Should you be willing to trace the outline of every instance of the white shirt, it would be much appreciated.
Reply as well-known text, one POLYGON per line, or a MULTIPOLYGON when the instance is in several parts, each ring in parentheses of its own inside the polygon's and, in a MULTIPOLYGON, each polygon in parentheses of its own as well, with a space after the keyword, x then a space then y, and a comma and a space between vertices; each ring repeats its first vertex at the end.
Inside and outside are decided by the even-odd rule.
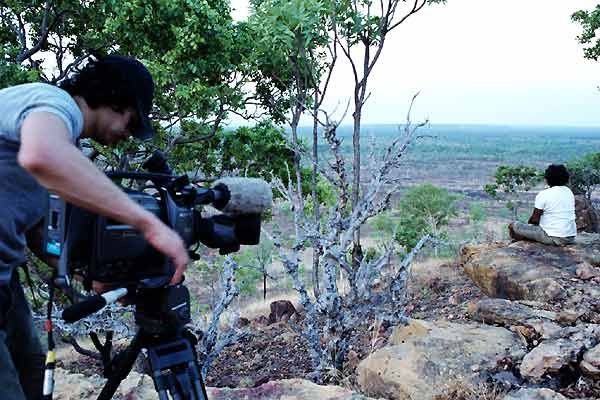
POLYGON ((535 208, 543 210, 543 213, 540 219, 540 226, 549 236, 558 237, 565 237, 576 236, 575 209, 575 204, 574 195, 568 187, 564 186, 554 186, 540 192, 535 199, 535 208))

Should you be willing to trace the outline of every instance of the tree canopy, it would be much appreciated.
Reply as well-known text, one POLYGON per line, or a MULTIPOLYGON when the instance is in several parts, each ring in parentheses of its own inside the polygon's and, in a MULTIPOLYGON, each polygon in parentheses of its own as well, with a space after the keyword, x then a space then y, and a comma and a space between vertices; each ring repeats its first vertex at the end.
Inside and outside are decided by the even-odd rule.
MULTIPOLYGON (((230 9, 228 0, 204 1, 166 0, 109 0, 101 2, 86 2, 78 0, 37 0, 30 2, 9 1, 0 2, 0 88, 15 84, 41 80, 52 84, 62 79, 90 55, 116 53, 133 56, 143 61, 152 73, 156 85, 154 106, 152 116, 158 134, 152 143, 132 145, 128 144, 115 151, 104 150, 102 154, 112 153, 119 157, 151 150, 160 149, 171 155, 170 160, 178 170, 218 171, 213 144, 223 140, 227 136, 223 128, 224 122, 232 113, 245 114, 247 105, 257 98, 250 84, 259 78, 257 63, 261 56, 256 50, 256 41, 247 23, 235 23, 230 16, 230 9)), ((271 157, 283 162, 282 157, 290 156, 281 137, 270 144, 284 146, 270 150, 271 157)), ((275 137, 248 134, 254 130, 245 130, 237 145, 231 138, 226 141, 232 149, 250 136, 265 142, 275 137)), ((256 132, 272 132, 264 125, 258 125, 256 132)), ((269 92, 271 83, 262 82, 262 89, 269 92)), ((267 164, 266 171, 274 168, 267 164)))
POLYGON ((578 36, 578 40, 584 47, 584 57, 590 59, 597 61, 600 56, 600 37, 598 37, 597 32, 598 28, 600 28, 600 3, 592 10, 579 10, 572 15, 572 20, 580 24, 582 28, 582 33, 578 36))

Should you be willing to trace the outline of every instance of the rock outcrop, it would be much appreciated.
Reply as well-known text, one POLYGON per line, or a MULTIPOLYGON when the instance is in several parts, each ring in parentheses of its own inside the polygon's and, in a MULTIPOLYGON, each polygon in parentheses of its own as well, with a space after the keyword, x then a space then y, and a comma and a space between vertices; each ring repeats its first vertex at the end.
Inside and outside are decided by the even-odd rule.
POLYGON ((583 355, 583 359, 581 362, 581 368, 584 374, 593 378, 596 379, 600 378, 600 345, 596 345, 596 346, 589 350, 583 355))
MULTIPOLYGON (((575 246, 557 247, 530 242, 500 242, 466 245, 461 250, 460 261, 463 283, 471 281, 488 297, 480 299, 479 290, 477 297, 462 301, 458 296, 449 298, 448 302, 463 304, 469 323, 456 323, 443 320, 431 321, 412 319, 407 326, 396 326, 389 338, 380 332, 389 333, 386 327, 373 325, 370 355, 361 361, 355 348, 349 352, 348 364, 356 367, 358 384, 363 394, 333 386, 320 386, 305 380, 296 379, 267 381, 258 380, 246 385, 235 382, 234 386, 249 386, 235 389, 207 388, 210 400, 249 399, 281 400, 326 399, 333 400, 379 398, 398 400, 412 399, 429 400, 446 395, 445 390, 458 381, 475 387, 481 382, 493 382, 509 393, 502 400, 561 400, 566 399, 558 390, 572 397, 563 384, 566 374, 569 382, 594 381, 600 380, 600 234, 579 234, 575 246)), ((60 367, 57 371, 57 400, 95 398, 106 380, 96 375, 90 377, 66 373, 60 367)), ((266 335, 298 317, 298 312, 288 300, 271 303, 271 314, 260 321, 245 321, 245 325, 256 328, 266 335)), ((150 378, 132 372, 119 388, 118 395, 129 400, 157 398, 150 378)), ((239 360, 248 359, 247 365, 262 368, 269 363, 259 354, 248 354, 240 347, 235 354, 239 360)), ((298 343, 298 332, 290 332, 280 336, 277 346, 284 348, 290 343, 298 343)))
POLYGON ((305 380, 299 379, 291 379, 287 380, 275 381, 267 383, 255 388, 239 389, 229 389, 209 388, 208 395, 210 400, 241 400, 250 399, 273 400, 312 400, 316 399, 329 400, 369 400, 369 398, 344 388, 336 386, 321 386, 305 380))
POLYGON ((484 299, 471 307, 471 315, 473 319, 488 324, 493 324, 503 326, 508 328, 513 327, 525 327, 518 332, 532 341, 538 338, 529 336, 537 336, 543 338, 551 338, 562 328, 557 322, 559 318, 559 314, 555 312, 535 308, 519 302, 502 299, 484 299))
POLYGON ((389 341, 389 345, 373 353, 358 365, 358 382, 362 390, 368 395, 397 400, 414 399, 431 399, 450 383, 460 379, 475 382, 479 379, 479 372, 496 368, 498 363, 507 359, 521 359, 525 354, 525 349, 517 336, 506 329, 478 324, 458 324, 445 321, 432 322, 417 320, 412 320, 408 326, 396 328, 389 341))
MULTIPOLYGON (((578 234, 575 246, 558 247, 523 241, 511 243, 504 242, 488 243, 464 246, 461 250, 461 263, 465 272, 482 291, 490 297, 471 305, 469 310, 472 318, 480 322, 504 327, 517 334, 528 349, 527 353, 516 365, 520 377, 533 385, 553 382, 554 387, 560 386, 559 377, 567 371, 575 379, 580 375, 594 380, 600 377, 600 272, 600 236, 596 234, 578 234)), ((524 389, 507 396, 505 400, 520 399, 564 399, 562 395, 548 390, 534 389, 524 389)))
POLYGON ((490 297, 514 300, 531 300, 541 302, 560 302, 577 306, 583 297, 596 298, 600 295, 597 274, 600 274, 600 236, 596 234, 579 234, 575 245, 560 247, 543 245, 538 243, 523 241, 512 243, 502 242, 468 245, 461 249, 460 262, 465 272, 482 291, 490 297))

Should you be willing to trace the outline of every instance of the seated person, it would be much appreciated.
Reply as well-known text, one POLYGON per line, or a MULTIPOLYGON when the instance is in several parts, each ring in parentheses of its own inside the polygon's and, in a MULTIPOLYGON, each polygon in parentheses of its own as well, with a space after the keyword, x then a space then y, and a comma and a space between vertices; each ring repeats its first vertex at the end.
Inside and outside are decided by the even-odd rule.
POLYGON ((548 166, 545 172, 545 180, 549 187, 538 194, 535 199, 533 212, 527 224, 516 221, 509 224, 509 236, 515 240, 529 240, 551 245, 562 246, 574 243, 576 234, 575 211, 575 202, 573 193, 566 185, 569 179, 569 174, 564 165, 553 165, 548 166))

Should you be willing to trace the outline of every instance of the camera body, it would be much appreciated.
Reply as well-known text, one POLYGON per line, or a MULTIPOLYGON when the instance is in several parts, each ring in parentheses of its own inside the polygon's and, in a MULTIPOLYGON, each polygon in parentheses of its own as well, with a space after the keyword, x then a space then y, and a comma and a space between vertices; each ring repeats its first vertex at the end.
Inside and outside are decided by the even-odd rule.
MULTIPOLYGON (((60 257, 58 272, 55 282, 59 287, 68 288, 70 280, 68 276, 78 276, 83 278, 84 287, 90 291, 93 280, 126 288, 136 307, 135 321, 149 332, 158 332, 183 326, 190 320, 189 292, 184 285, 169 286, 169 282, 175 270, 170 260, 153 248, 136 228, 69 204, 56 195, 50 194, 45 219, 44 248, 48 254, 60 257)), ((107 174, 116 184, 120 185, 129 197, 143 208, 155 215, 179 234, 189 248, 200 242, 211 248, 218 248, 223 255, 240 249, 240 245, 253 245, 259 243, 261 214, 234 215, 218 214, 208 217, 202 216, 203 206, 211 204, 218 208, 229 202, 230 194, 224 185, 218 185, 212 189, 200 188, 192 185, 186 175, 178 176, 164 173, 126 172, 121 171, 107 174), (139 189, 131 189, 135 184, 139 189)))
MULTIPOLYGON (((95 281, 128 284, 145 281, 151 286, 160 286, 161 281, 168 281, 174 270, 169 260, 153 248, 136 228, 93 213, 65 202, 57 196, 51 194, 49 198, 45 226, 44 245, 48 254, 67 258, 68 271, 58 271, 82 276, 85 282, 95 281)), ((250 245, 258 244, 260 237, 260 214, 230 216, 223 213, 204 218, 198 207, 207 204, 211 204, 227 195, 216 189, 193 188, 185 176, 175 176, 147 173, 117 172, 108 174, 112 179, 127 179, 135 181, 151 181, 151 185, 143 190, 124 189, 128 196, 142 207, 155 215, 178 233, 188 247, 201 242, 210 247, 219 249, 223 255, 238 250, 241 244, 250 245)))

